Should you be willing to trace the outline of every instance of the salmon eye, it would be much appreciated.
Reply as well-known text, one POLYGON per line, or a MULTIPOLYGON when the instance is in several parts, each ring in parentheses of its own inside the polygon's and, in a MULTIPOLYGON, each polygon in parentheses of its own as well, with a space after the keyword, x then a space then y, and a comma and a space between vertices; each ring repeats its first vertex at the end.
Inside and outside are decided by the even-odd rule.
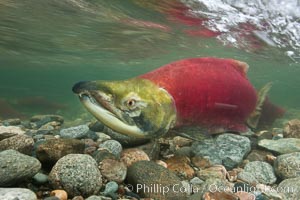
POLYGON ((134 107, 136 104, 136 100, 132 99, 129 99, 127 102, 127 106, 130 108, 134 107))

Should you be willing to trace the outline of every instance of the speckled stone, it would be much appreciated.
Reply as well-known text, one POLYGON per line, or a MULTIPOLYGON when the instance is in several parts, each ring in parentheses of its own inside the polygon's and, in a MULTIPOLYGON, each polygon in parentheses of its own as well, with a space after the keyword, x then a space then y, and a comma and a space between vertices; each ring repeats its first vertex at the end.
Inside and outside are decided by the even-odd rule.
POLYGON ((299 169, 300 163, 300 152, 294 152, 296 153, 285 154, 278 156, 274 163, 274 168, 276 173, 279 177, 283 179, 300 177, 300 167, 299 169))
POLYGON ((175 200, 179 200, 186 199, 187 194, 183 192, 179 192, 180 188, 183 188, 182 184, 180 180, 174 173, 167 169, 151 161, 138 161, 133 164, 128 168, 128 172, 127 179, 128 183, 132 185, 142 197, 158 199, 163 200, 168 200, 170 199, 175 200), (157 189, 157 192, 151 192, 147 190, 146 186, 153 189, 151 190, 153 191, 155 187, 160 186, 158 187, 162 189, 157 189), (167 188, 170 190, 163 192, 162 188, 167 188))
POLYGON ((190 159, 186 157, 181 156, 179 157, 172 157, 166 160, 167 166, 168 169, 174 172, 178 176, 186 179, 190 179, 194 176, 195 172, 193 168, 190 165, 190 159))
POLYGON ((237 178, 242 181, 247 183, 255 185, 259 183, 259 182, 253 174, 249 172, 243 171, 242 171, 239 173, 238 174, 237 178))
POLYGON ((22 188, 0 188, 0 199, 3 200, 37 200, 37 197, 34 192, 28 189, 22 188))
POLYGON ((123 161, 127 167, 131 166, 134 163, 143 160, 150 161, 150 159, 148 155, 142 150, 135 148, 130 148, 122 151, 121 156, 121 161, 123 161))
POLYGON ((208 139, 198 142, 193 143, 192 147, 192 151, 195 156, 202 157, 207 157, 212 165, 220 164, 225 166, 227 170, 228 169, 232 169, 242 162, 244 156, 250 152, 251 148, 250 140, 246 137, 233 134, 226 133, 219 136, 215 139, 208 139))
POLYGON ((220 165, 217 165, 204 169, 197 171, 197 175, 200 179, 205 180, 209 179, 210 178, 226 179, 226 176, 227 172, 224 166, 220 165))
POLYGON ((49 180, 53 188, 61 188, 65 190, 70 196, 76 196, 80 195, 85 196, 89 196, 95 194, 99 192, 102 185, 102 177, 97 165, 95 161, 91 156, 82 154, 69 154, 59 159, 52 169, 49 175, 49 180))
POLYGON ((42 163, 54 165, 59 159, 66 155, 71 154, 79 154, 84 152, 85 146, 84 142, 76 139, 50 139, 52 140, 47 140, 43 143, 39 145, 38 146, 36 150, 36 156, 42 163))
POLYGON ((32 153, 33 148, 34 144, 34 141, 32 137, 25 135, 17 135, 1 140, 0 143, 0 151, 11 149, 15 150, 27 155, 31 155, 32 153))
POLYGON ((273 140, 263 139, 258 142, 258 146, 265 148, 271 151, 273 151, 279 154, 285 154, 289 153, 298 152, 300 151, 300 139, 296 138, 281 138, 283 139, 273 140))
POLYGON ((300 138, 300 119, 295 119, 291 120, 285 124, 283 131, 284 136, 288 138, 300 138))
POLYGON ((0 152, 0 186, 9 186, 27 179, 33 177, 41 168, 41 163, 35 158, 22 154, 17 151, 13 150, 7 150, 0 152))
POLYGON ((67 128, 65 129, 61 129, 60 132, 60 136, 63 138, 67 138, 80 139, 87 138, 88 133, 89 131, 89 127, 86 125, 79 125, 79 126, 67 128))
POLYGON ((298 200, 300 195, 300 177, 296 177, 298 178, 292 178, 283 180, 278 186, 276 190, 283 194, 284 198, 284 199, 289 200, 298 200))
POLYGON ((26 132, 19 127, 15 126, 0 126, 0 142, 3 139, 11 137, 17 135, 22 135, 26 132))
POLYGON ((246 164, 245 168, 244 166, 244 171, 249 173, 253 175, 258 182, 264 184, 271 184, 275 183, 277 179, 275 175, 273 167, 268 163, 260 161, 254 161, 246 164))
POLYGON ((120 157, 122 150, 122 146, 118 141, 114 140, 108 140, 104 142, 99 145, 99 148, 102 149, 107 149, 107 150, 118 158, 120 158, 120 157))
POLYGON ((120 183, 124 181, 126 177, 127 172, 127 168, 123 162, 117 160, 111 159, 104 159, 100 164, 99 166, 101 173, 105 179, 106 178, 109 181, 114 181, 118 183, 120 183))

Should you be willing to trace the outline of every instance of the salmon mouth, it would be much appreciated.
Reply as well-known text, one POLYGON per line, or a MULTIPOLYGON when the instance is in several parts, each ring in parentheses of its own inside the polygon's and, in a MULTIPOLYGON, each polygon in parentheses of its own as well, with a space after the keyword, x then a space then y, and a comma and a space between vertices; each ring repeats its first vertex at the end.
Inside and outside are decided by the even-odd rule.
POLYGON ((140 129, 130 117, 114 106, 113 102, 110 100, 108 95, 102 92, 98 91, 81 91, 78 95, 81 102, 88 111, 101 122, 113 130, 120 133, 130 136, 134 137, 143 138, 146 136, 146 133, 140 129))

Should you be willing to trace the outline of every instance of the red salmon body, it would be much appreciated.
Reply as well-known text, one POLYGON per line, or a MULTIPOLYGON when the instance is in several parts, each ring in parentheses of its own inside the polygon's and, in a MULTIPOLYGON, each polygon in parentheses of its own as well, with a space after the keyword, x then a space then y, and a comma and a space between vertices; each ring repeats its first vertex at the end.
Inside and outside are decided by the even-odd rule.
POLYGON ((257 99, 257 92, 247 78, 246 73, 248 67, 245 63, 231 59, 207 58, 193 58, 176 61, 161 67, 153 71, 140 76, 140 78, 148 79, 168 91, 175 101, 177 112, 177 126, 190 125, 194 125, 206 128, 214 133, 219 130, 238 131, 238 132, 247 130, 246 121, 250 114, 255 110, 257 99))

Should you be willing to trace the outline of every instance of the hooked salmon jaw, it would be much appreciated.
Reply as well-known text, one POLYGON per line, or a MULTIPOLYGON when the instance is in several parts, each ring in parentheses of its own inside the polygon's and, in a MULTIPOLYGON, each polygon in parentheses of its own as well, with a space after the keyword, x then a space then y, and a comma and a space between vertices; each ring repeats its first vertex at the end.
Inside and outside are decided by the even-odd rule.
POLYGON ((145 137, 145 132, 143 131, 133 123, 130 119, 123 116, 114 108, 110 105, 108 101, 104 104, 106 97, 103 93, 101 96, 102 102, 98 102, 89 91, 85 91, 78 94, 80 100, 87 110, 105 125, 118 132, 127 135, 137 137, 145 137), (114 111, 116 112, 111 112, 114 111))
POLYGON ((120 81, 82 81, 75 84, 72 89, 73 92, 78 95, 81 102, 88 111, 102 123, 116 132, 130 137, 145 138, 158 138, 165 134, 176 123, 176 108, 172 96, 166 91, 162 89, 157 85, 148 80, 137 78, 120 81))

